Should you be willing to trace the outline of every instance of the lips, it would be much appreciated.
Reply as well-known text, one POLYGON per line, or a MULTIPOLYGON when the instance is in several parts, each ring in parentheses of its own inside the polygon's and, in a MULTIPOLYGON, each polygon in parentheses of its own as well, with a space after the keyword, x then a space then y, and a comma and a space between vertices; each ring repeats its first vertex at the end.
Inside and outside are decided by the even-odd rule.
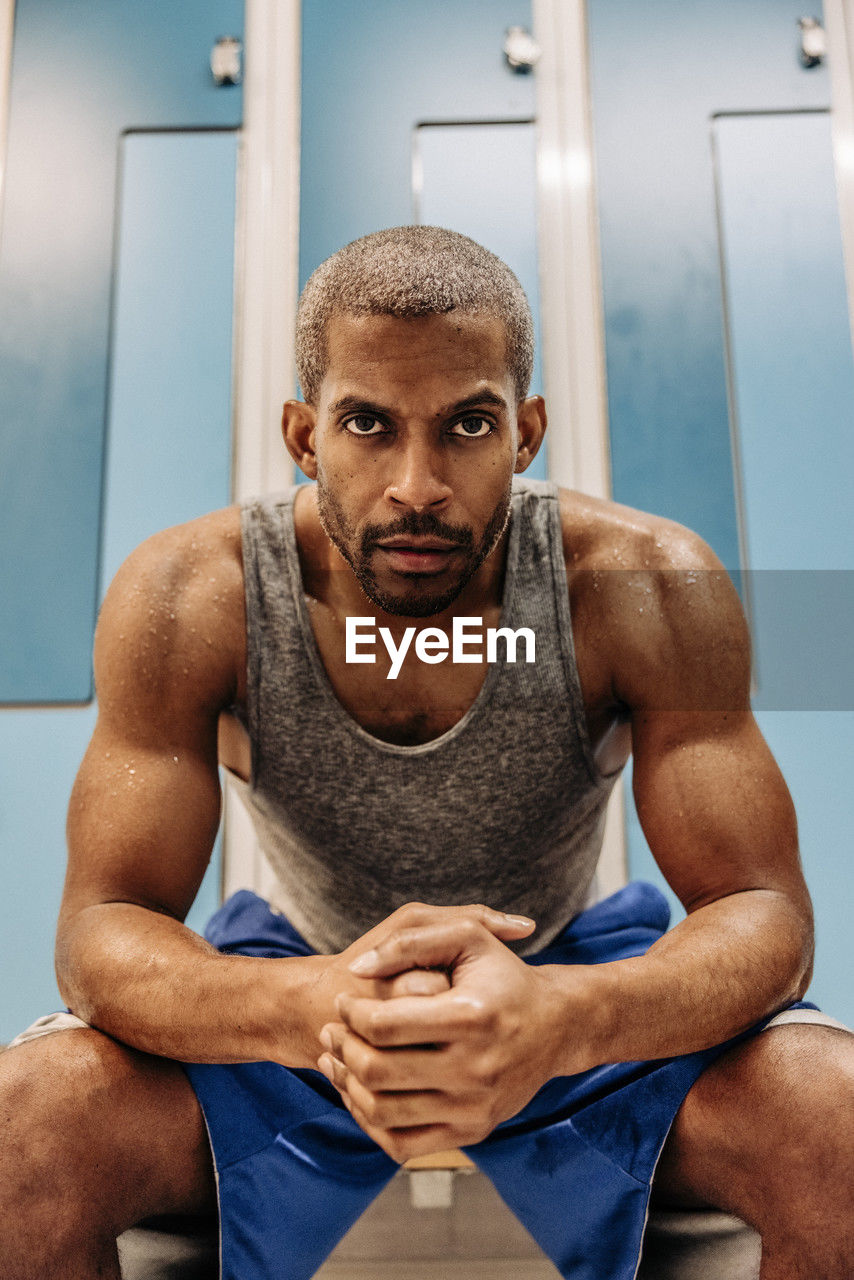
POLYGON ((402 550, 424 552, 437 551, 448 552, 457 549, 458 544, 435 538, 402 537, 385 541, 378 544, 384 550, 402 550))
POLYGON ((430 574, 440 572, 445 569, 451 556, 459 549, 458 544, 450 543, 434 539, 397 539, 377 545, 388 561, 390 568, 400 571, 430 574))

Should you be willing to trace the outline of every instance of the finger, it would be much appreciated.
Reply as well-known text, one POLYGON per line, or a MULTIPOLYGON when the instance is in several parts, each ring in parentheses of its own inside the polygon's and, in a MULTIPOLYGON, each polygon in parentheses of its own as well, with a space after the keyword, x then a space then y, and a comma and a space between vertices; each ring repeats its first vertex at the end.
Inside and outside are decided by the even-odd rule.
POLYGON ((488 1136, 488 1130, 481 1126, 435 1124, 410 1128, 394 1129, 379 1132, 386 1135, 393 1145, 395 1150, 401 1153, 401 1163, 416 1157, 431 1155, 478 1143, 488 1136))
POLYGON ((396 931, 380 942, 371 950, 363 953, 348 965, 351 972, 363 977, 380 978, 414 968, 452 967, 466 954, 481 952, 492 935, 480 922, 469 916, 460 916, 455 919, 396 931))
POLYGON ((386 1001, 350 996, 344 992, 336 998, 336 1007, 342 1023, 370 1045, 379 1048, 395 1048, 405 1046, 423 1046, 448 1044, 478 1035, 482 1028, 482 1015, 476 1003, 453 990, 425 999, 418 997, 403 997, 386 1001))
POLYGON ((331 1052, 325 1052, 318 1058, 316 1067, 343 1095, 347 1092, 347 1082, 350 1074, 345 1064, 331 1052))
POLYGON ((441 1123, 395 1128, 385 1128, 374 1123, 349 1093, 343 1092, 342 1100, 355 1121, 392 1159, 401 1164, 414 1156, 449 1150, 466 1142, 476 1142, 483 1135, 477 1130, 441 1123))
POLYGON ((450 1125, 438 1124, 396 1129, 383 1129, 375 1126, 351 1103, 348 1108, 357 1124, 397 1163, 402 1164, 415 1157, 435 1154, 480 1141, 486 1134, 480 1129, 460 1129, 450 1125))
POLYGON ((416 1126, 435 1123, 453 1123, 456 1113, 465 1114, 461 1105, 439 1091, 413 1090, 375 1092, 366 1088, 354 1073, 349 1071, 344 1063, 330 1055, 324 1055, 317 1063, 342 1095, 346 1094, 349 1103, 375 1127, 385 1129, 416 1126))
POLYGON ((345 1105, 355 1121, 365 1133, 385 1151, 397 1163, 402 1164, 408 1159, 410 1154, 405 1145, 399 1142, 392 1133, 374 1126, 370 1121, 349 1098, 346 1093, 341 1096, 345 1105))
POLYGON ((376 984, 379 989, 377 993, 380 998, 392 998, 404 996, 433 996, 449 989, 450 981, 446 973, 441 970, 414 969, 397 975, 391 979, 379 979, 376 984))
POLYGON ((450 1128, 444 1118, 417 1124, 418 1119, 436 1114, 435 1094, 425 1092, 375 1094, 366 1090, 341 1060, 327 1051, 318 1060, 318 1067, 339 1091, 344 1105, 362 1129, 394 1159, 401 1163, 420 1150, 427 1150, 423 1143, 440 1132, 448 1132, 447 1139, 438 1143, 432 1150, 445 1150, 466 1140, 465 1129, 450 1128), (407 1141, 409 1135, 415 1136, 417 1146, 413 1147, 407 1141), (400 1129, 403 1140, 395 1133, 394 1129, 400 1129), (402 1122, 395 1126, 394 1119, 402 1122))
MULTIPOLYGON (((329 1023, 320 1031, 320 1041, 331 1057, 341 1063, 344 1070, 353 1072, 371 1088, 388 1087, 383 1063, 378 1051, 358 1036, 352 1033, 343 1023, 329 1023)), ((337 1085, 338 1081, 330 1076, 337 1085)))
POLYGON ((362 953, 350 963, 351 971, 361 976, 377 978, 403 972, 408 968, 429 967, 453 962, 444 960, 421 963, 390 965, 391 953, 383 952, 387 967, 376 969, 376 953, 392 938, 411 929, 459 925, 464 934, 467 929, 477 932, 476 925, 503 941, 518 940, 530 934, 536 926, 534 921, 528 917, 503 913, 479 904, 454 907, 438 907, 417 903, 402 907, 363 936, 362 943, 373 942, 373 948, 362 953))
POLYGON ((441 1088, 452 1075, 445 1055, 441 1050, 427 1049, 396 1049, 392 1051, 379 1050, 339 1023, 330 1023, 322 1030, 321 1036, 328 1053, 336 1058, 372 1092, 389 1091, 431 1090, 441 1088))
POLYGON ((418 927, 457 919, 466 918, 476 921, 502 940, 511 940, 527 935, 535 926, 535 922, 527 916, 500 911, 482 904, 472 904, 440 906, 414 902, 399 908, 389 917, 364 935, 365 940, 375 942, 402 928, 418 927))

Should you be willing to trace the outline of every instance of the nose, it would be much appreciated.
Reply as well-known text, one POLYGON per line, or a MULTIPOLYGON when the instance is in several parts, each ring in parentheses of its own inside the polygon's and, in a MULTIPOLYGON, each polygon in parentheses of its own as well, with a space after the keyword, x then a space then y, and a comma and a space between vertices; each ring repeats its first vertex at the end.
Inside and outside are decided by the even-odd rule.
POLYGON ((385 491, 386 498, 394 504, 408 507, 418 512, 434 508, 446 502, 452 496, 452 490, 444 478, 440 451, 432 441, 413 438, 408 441, 396 460, 394 474, 385 491))

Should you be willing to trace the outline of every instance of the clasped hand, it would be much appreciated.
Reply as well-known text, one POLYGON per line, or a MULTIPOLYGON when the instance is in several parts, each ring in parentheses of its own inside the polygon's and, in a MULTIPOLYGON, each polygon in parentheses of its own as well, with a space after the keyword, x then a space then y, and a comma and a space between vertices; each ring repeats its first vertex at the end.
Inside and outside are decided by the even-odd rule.
POLYGON ((556 1071, 562 1035, 560 1001, 554 984, 542 970, 525 964, 503 943, 529 935, 535 923, 479 906, 443 908, 412 904, 395 913, 393 930, 347 965, 351 972, 365 979, 386 979, 415 970, 447 975, 432 993, 371 998, 344 991, 335 998, 339 1020, 325 1024, 319 1037, 326 1050, 318 1059, 318 1068, 333 1082, 357 1123, 396 1161, 483 1140, 503 1120, 517 1113, 556 1071))

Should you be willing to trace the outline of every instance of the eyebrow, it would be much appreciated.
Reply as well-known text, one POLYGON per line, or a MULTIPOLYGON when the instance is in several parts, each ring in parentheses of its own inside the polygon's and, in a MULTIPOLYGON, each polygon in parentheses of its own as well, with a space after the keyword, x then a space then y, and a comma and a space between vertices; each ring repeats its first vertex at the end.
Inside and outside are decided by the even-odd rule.
MULTIPOLYGON (((338 413, 344 411, 356 411, 370 413, 389 418, 395 417, 393 410, 356 395, 347 395, 330 405, 330 413, 338 413)), ((440 411, 441 415, 446 416, 485 405, 489 405, 500 408, 507 408, 507 404, 503 397, 489 389, 476 393, 440 411)))

